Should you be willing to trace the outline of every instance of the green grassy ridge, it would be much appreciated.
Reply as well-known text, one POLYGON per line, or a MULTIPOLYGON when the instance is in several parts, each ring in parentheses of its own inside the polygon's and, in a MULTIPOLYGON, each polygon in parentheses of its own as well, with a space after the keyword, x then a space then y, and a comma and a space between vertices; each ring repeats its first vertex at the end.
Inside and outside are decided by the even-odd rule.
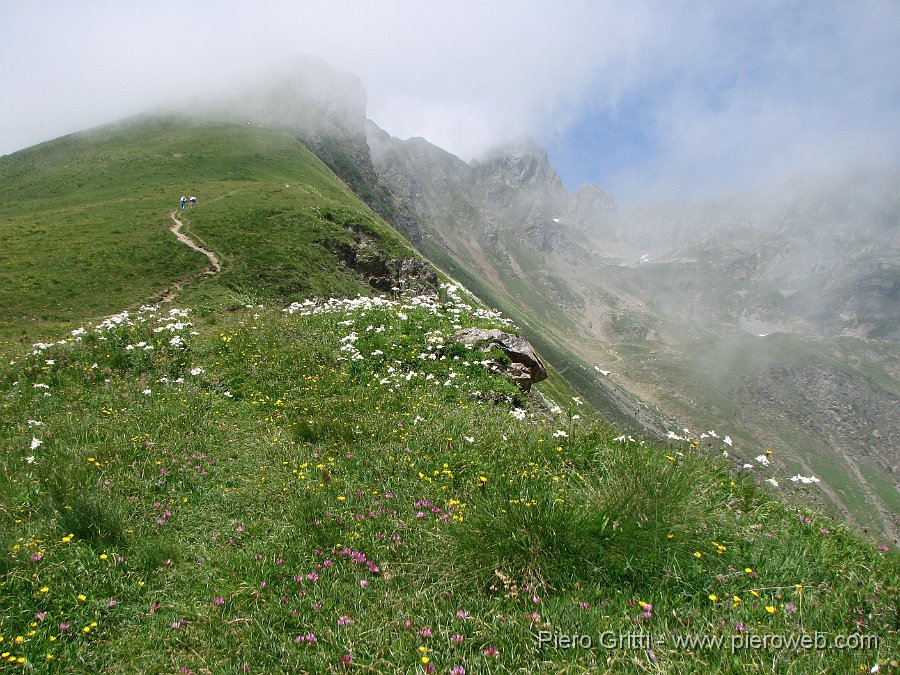
POLYGON ((0 159, 0 339, 45 337, 57 326, 90 317, 100 317, 157 297, 175 283, 201 271, 207 263, 203 256, 184 247, 169 232, 168 216, 182 194, 197 194, 200 205, 184 219, 210 247, 225 254, 223 282, 234 292, 261 292, 267 297, 288 301, 324 291, 355 293, 366 287, 361 278, 351 279, 331 252, 359 238, 359 232, 343 231, 335 222, 360 224, 375 250, 408 257, 414 254, 410 246, 366 208, 301 142, 286 133, 245 125, 199 123, 180 118, 139 118, 51 141, 0 159))
POLYGON ((256 306, 198 316, 161 309, 141 311, 2 367, 0 483, 0 634, 8 668, 58 672, 243 672, 329 672, 343 662, 381 672, 452 672, 518 672, 521 668, 586 672, 771 672, 844 672, 887 662, 895 652, 897 560, 829 521, 782 507, 756 485, 692 449, 615 441, 609 428, 581 418, 574 404, 549 414, 480 362, 485 357, 448 339, 461 325, 503 325, 460 292, 446 289, 442 297, 401 304, 379 299, 299 305, 294 313, 256 306), (870 634, 880 638, 879 650, 678 650, 671 636, 703 633, 730 638, 755 635, 870 634), (598 635, 642 631, 664 638, 653 650, 565 650, 537 644, 538 630, 598 635))

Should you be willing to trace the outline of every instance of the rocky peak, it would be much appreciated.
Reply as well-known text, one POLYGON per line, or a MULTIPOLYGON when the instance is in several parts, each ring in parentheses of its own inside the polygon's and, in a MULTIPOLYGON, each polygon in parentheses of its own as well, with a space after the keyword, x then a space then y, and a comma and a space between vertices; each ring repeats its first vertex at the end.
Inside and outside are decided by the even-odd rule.
POLYGON ((480 160, 475 160, 471 164, 481 178, 491 180, 499 186, 515 189, 522 188, 541 188, 557 194, 566 194, 561 181, 544 150, 528 139, 522 139, 499 146, 490 151, 480 160))
POLYGON ((569 201, 569 207, 566 217, 567 221, 582 227, 590 231, 597 232, 607 227, 610 220, 618 211, 618 207, 612 195, 595 184, 590 183, 581 186, 569 201))

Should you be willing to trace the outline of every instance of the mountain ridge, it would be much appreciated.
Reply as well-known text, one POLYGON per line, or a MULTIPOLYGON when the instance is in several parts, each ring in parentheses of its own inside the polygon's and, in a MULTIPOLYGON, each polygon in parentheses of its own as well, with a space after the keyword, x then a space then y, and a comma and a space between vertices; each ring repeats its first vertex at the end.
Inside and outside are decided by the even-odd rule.
MULTIPOLYGON (((254 124, 169 117, 130 121, 0 158, 0 318, 0 390, 0 645, 5 668, 44 672, 331 672, 355 668, 378 672, 496 672, 573 669, 625 672, 840 671, 896 667, 897 555, 882 537, 865 538, 818 510, 813 492, 794 503, 777 500, 766 486, 719 457, 742 442, 726 433, 677 431, 665 444, 612 427, 546 362, 549 377, 527 393, 502 374, 503 354, 471 349, 453 339, 464 328, 517 331, 511 322, 444 275, 423 294, 384 273, 394 260, 424 262, 405 239, 359 199, 295 134, 254 124), (188 234, 221 261, 220 273, 197 276, 211 261, 172 237, 169 215, 183 192, 199 197, 195 207, 177 214, 188 234), (614 635, 656 635, 651 650, 607 646, 597 627, 614 635), (731 646, 767 640, 769 649, 684 649, 696 637, 731 646), (574 651, 539 639, 552 630, 587 636, 574 651), (151 302, 174 282, 193 276, 172 305, 151 302), (798 647, 787 639, 809 637, 812 626, 834 649, 798 647)), ((567 378, 582 385, 599 370, 581 364, 543 328, 570 329, 579 317, 553 313, 539 286, 532 305, 512 306, 541 340, 540 356, 565 365, 567 378)), ((493 256, 517 242, 530 257, 506 257, 510 269, 543 262, 499 217, 493 256)), ((788 481, 783 454, 775 450, 763 475, 788 481)), ((442 260, 489 298, 491 289, 445 254, 442 260)), ((577 231, 561 222, 560 232, 587 246, 577 231)))

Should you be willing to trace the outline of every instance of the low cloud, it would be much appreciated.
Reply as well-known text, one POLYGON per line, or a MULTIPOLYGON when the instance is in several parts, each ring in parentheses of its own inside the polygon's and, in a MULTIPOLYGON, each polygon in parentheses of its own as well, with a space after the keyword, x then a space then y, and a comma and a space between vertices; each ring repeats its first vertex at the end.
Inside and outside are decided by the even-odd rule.
POLYGON ((0 154, 226 85, 276 60, 309 53, 360 77, 369 95, 368 116, 397 137, 421 136, 469 160, 505 139, 527 135, 548 146, 568 186, 594 180, 626 198, 700 196, 820 163, 869 155, 896 161, 900 155, 900 67, 900 6, 891 2, 744 2, 704 5, 655 2, 569 2, 559 6, 533 1, 483 3, 463 1, 444 6, 407 0, 391 2, 260 1, 119 3, 103 0, 92 3, 14 3, 5 9, 0 35, 0 61, 7 65, 0 74, 0 154), (592 147, 585 127, 608 124, 604 147, 592 147))

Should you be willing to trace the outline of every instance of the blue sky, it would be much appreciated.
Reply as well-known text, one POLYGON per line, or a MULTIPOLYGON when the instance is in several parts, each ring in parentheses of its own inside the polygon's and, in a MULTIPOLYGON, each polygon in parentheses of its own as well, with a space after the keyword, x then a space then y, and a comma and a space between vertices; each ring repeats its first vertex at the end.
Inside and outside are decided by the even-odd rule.
POLYGON ((0 1, 0 154, 172 102, 194 91, 212 90, 276 60, 308 52, 360 77, 369 95, 368 116, 398 137, 421 136, 469 161, 506 139, 528 135, 547 148, 568 189, 592 181, 611 191, 619 201, 674 198, 693 199, 751 186, 790 172, 873 159, 898 163, 900 151, 900 2, 884 0, 832 1, 634 1, 628 2, 507 0, 430 3, 419 0, 372 1, 199 0, 71 3, 63 0, 36 2, 0 1))

